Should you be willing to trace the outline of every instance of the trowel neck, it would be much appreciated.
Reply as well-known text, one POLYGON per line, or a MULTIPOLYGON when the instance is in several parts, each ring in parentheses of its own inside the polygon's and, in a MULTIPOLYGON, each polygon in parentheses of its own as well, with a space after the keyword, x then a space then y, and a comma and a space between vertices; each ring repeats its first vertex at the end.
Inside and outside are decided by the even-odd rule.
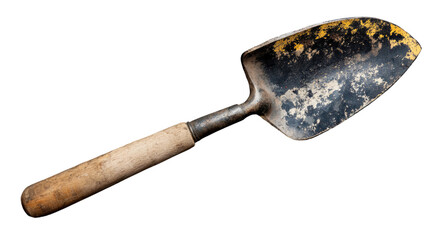
POLYGON ((242 104, 238 105, 237 104, 204 116, 187 123, 195 142, 196 142, 209 135, 231 125, 240 121, 253 114, 262 114, 265 108, 257 101, 251 96, 247 101, 242 104))
POLYGON ((231 125, 244 119, 249 115, 244 111, 240 105, 234 105, 218 111, 199 118, 187 123, 195 142, 196 142, 209 135, 231 125))

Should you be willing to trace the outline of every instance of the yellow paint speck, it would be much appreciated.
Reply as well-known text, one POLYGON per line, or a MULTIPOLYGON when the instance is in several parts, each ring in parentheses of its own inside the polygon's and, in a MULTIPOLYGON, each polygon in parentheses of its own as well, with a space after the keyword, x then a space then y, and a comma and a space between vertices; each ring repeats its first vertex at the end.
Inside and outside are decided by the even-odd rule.
POLYGON ((407 53, 405 57, 406 58, 412 60, 414 60, 420 52, 421 51, 421 47, 414 38, 413 38, 406 32, 401 28, 393 24, 391 24, 391 29, 390 36, 394 35, 393 34, 397 35, 401 35, 403 38, 400 40, 390 39, 390 47, 393 48, 402 44, 407 45, 410 49, 407 53))
POLYGON ((298 51, 303 49, 304 47, 304 45, 300 43, 296 43, 294 47, 294 49, 298 51))
MULTIPOLYGON (((296 51, 298 55, 302 53, 304 49, 304 45, 296 42, 299 37, 310 34, 310 30, 306 30, 308 31, 301 32, 275 42, 273 48, 274 51, 279 58, 282 55, 286 54, 286 49, 285 51, 286 46, 294 44, 293 46, 296 51)), ((327 33, 329 29, 342 29, 346 30, 352 28, 351 25, 353 22, 358 21, 355 19, 348 19, 340 21, 324 24, 319 26, 319 30, 316 34, 316 39, 324 38, 328 35, 327 33)), ((357 29, 353 29, 352 34, 356 33, 357 29)))
MULTIPOLYGON (((421 48, 417 41, 402 29, 392 24, 390 25, 391 29, 390 36, 387 34, 379 34, 381 30, 387 24, 383 21, 381 26, 379 21, 373 21, 369 19, 365 21, 358 19, 347 19, 339 21, 324 24, 319 26, 317 31, 315 34, 315 39, 325 38, 325 37, 329 36, 328 31, 332 29, 337 30, 351 30, 349 34, 356 34, 359 29, 365 28, 368 36, 375 41, 374 37, 378 32, 378 39, 387 38, 390 42, 390 47, 393 48, 399 45, 404 44, 408 46, 410 50, 405 56, 407 59, 414 60, 421 50, 421 48), (392 34, 403 36, 403 39, 399 40, 392 39, 392 34), (356 22, 361 25, 355 28, 351 25, 356 22)), ((297 40, 303 36, 311 33, 310 29, 279 40, 274 43, 273 49, 277 56, 278 57, 287 54, 285 49, 288 45, 295 50, 295 54, 300 55, 304 50, 304 45, 297 40)), ((349 31, 345 31, 346 35, 349 31)))
MULTIPOLYGON (((351 24, 357 20, 355 19, 348 19, 340 21, 326 24, 325 24, 321 26, 320 27, 319 31, 316 37, 316 39, 322 38, 326 36, 330 36, 327 33, 328 29, 342 29, 347 30, 351 28, 351 24)), ((353 32, 353 30, 352 29, 352 33, 354 33, 357 31, 353 32)))
POLYGON ((325 37, 327 35, 327 31, 329 26, 327 25, 323 25, 325 26, 321 26, 319 31, 316 37, 316 39, 319 39, 325 37))
POLYGON ((378 32, 381 30, 379 24, 376 22, 372 22, 369 20, 368 20, 364 22, 361 19, 361 24, 362 26, 367 28, 368 29, 366 33, 368 36, 372 37, 378 32))
MULTIPOLYGON (((294 35, 288 37, 277 41, 275 42, 273 48, 274 48, 274 52, 276 53, 278 57, 287 52, 285 50, 286 46, 287 46, 295 42, 296 38, 297 39, 305 33, 305 32, 303 33, 298 33, 294 35)), ((301 45, 303 44, 298 44, 296 42, 294 47, 296 51, 297 50, 297 46, 295 45, 301 45)))
POLYGON ((301 55, 301 54, 304 50, 304 45, 300 43, 296 43, 294 47, 295 51, 295 53, 297 56, 301 55))

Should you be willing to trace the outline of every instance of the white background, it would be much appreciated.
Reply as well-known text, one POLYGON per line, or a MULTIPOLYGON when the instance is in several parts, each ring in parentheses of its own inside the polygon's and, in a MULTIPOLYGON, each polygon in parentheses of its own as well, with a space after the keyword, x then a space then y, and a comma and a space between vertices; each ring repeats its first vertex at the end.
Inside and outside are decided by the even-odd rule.
POLYGON ((0 239, 278 239, 390 239, 429 239, 429 232, 428 89, 428 15, 422 1, 204 1, 86 1, 1 1, 0 6, 0 148, 1 170, 0 239), (28 185, 120 146, 180 122, 192 120, 203 115, 245 100, 248 94, 248 86, 239 60, 242 52, 269 39, 319 22, 351 16, 369 16, 388 20, 402 27, 421 43, 423 51, 409 70, 389 91, 364 110, 341 125, 314 139, 306 141, 293 141, 255 115, 199 142, 193 149, 55 214, 37 219, 28 217, 21 208, 20 197, 22 190, 28 185))

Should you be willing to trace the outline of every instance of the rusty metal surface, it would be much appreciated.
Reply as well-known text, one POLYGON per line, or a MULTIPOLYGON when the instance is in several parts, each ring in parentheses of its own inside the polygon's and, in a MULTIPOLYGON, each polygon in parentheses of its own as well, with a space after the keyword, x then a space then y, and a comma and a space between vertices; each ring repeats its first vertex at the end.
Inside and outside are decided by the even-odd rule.
POLYGON ((409 67, 416 58, 420 51, 420 46, 414 38, 398 26, 382 20, 370 18, 354 18, 339 20, 308 28, 293 34, 271 40, 244 53, 242 57, 242 62, 250 84, 263 95, 261 101, 269 101, 270 110, 262 114, 264 119, 288 136, 294 139, 306 139, 311 138, 332 128, 352 116, 373 101, 394 84, 409 67))
POLYGON ((243 119, 252 114, 258 114, 275 127, 289 137, 299 140, 312 138, 334 127, 355 114, 373 101, 393 85, 411 65, 419 53, 421 48, 417 41, 401 28, 383 20, 371 18, 350 18, 337 20, 314 26, 270 40, 243 53, 242 62, 250 87, 250 95, 246 102, 208 115, 188 123, 195 141, 243 119))

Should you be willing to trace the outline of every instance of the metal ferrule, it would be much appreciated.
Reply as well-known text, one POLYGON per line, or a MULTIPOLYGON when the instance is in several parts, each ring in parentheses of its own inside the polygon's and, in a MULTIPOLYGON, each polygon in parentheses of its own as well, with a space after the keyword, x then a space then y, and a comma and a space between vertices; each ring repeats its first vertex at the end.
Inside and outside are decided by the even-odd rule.
POLYGON ((233 124, 242 120, 248 116, 241 106, 237 105, 234 105, 229 107, 207 115, 189 122, 188 121, 188 126, 191 132, 195 142, 196 142, 209 135, 215 132, 233 124))

